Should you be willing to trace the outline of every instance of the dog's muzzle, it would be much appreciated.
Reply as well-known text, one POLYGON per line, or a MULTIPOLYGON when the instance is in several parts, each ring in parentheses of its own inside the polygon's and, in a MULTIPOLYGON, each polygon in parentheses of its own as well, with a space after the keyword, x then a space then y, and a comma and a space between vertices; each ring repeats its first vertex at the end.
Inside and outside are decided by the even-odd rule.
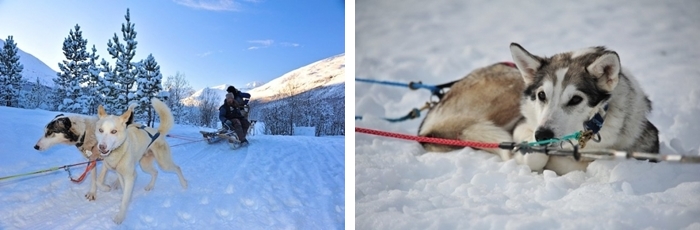
POLYGON ((110 154, 112 150, 107 150, 106 145, 102 144, 99 144, 98 146, 98 150, 100 154, 100 156, 105 157, 109 155, 110 155, 110 154))

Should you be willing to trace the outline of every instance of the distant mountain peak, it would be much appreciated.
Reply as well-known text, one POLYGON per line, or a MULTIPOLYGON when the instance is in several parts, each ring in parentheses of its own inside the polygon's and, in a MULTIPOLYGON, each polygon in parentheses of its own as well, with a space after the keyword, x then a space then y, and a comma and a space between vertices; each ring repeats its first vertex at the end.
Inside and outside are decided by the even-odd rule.
MULTIPOLYGON (((319 97, 344 97, 345 67, 345 58, 344 54, 340 54, 324 59, 315 62, 291 71, 265 84, 256 81, 248 83, 243 87, 236 86, 239 90, 246 91, 252 95, 251 100, 274 98, 282 93, 290 84, 294 84, 294 95, 324 87, 328 89, 318 93, 319 97)), ((228 84, 224 84, 206 88, 212 89, 218 98, 224 98, 228 84)), ((203 93, 205 89, 200 89, 191 96, 183 100, 187 104, 194 104, 203 93)))
MULTIPOLYGON (((19 62, 24 66, 22 73, 22 78, 27 81, 33 83, 38 79, 41 84, 52 87, 54 84, 53 79, 55 79, 58 73, 52 69, 45 63, 40 60, 34 56, 18 48, 18 54, 20 58, 19 62)), ((3 39, 0 39, 0 47, 4 46, 5 42, 3 39)), ((21 41, 15 41, 16 43, 21 44, 21 41)))

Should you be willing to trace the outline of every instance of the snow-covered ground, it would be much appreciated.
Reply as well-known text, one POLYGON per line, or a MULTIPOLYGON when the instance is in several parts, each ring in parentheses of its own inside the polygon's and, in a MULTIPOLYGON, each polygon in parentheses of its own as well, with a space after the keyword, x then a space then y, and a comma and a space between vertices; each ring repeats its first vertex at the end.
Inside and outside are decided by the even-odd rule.
MULTIPOLYGON (((578 2, 537 0, 533 1, 444 0, 430 1, 410 0, 356 1, 356 77, 402 82, 419 81, 428 84, 440 84, 461 78, 473 69, 497 62, 512 60, 508 47, 511 42, 517 42, 534 54, 547 56, 584 47, 603 45, 618 52, 623 65, 635 75, 653 103, 653 112, 649 118, 659 129, 664 153, 681 153, 697 155, 700 144, 700 78, 700 0, 653 1, 618 1, 598 0, 578 2)), ((536 175, 513 161, 503 162, 485 152, 465 149, 443 154, 426 152, 417 143, 360 134, 355 134, 355 222, 357 229, 682 229, 700 229, 700 164, 649 163, 631 160, 597 161, 591 164, 585 172, 575 172, 560 177, 548 172, 536 175)), ((355 82, 355 114, 365 116, 355 126, 412 134, 416 134, 421 119, 400 123, 387 123, 378 117, 399 117, 428 100, 429 94, 426 90, 413 91, 403 88, 355 82)))
MULTIPOLYGON (((180 138, 168 137, 174 162, 180 166, 189 184, 188 189, 182 189, 175 174, 160 171, 154 190, 147 192, 143 189, 148 183, 150 176, 139 169, 130 207, 124 222, 117 226, 112 220, 118 211, 122 195, 121 189, 108 192, 98 191, 96 201, 88 201, 83 197, 89 188, 89 177, 79 185, 68 180, 68 173, 62 170, 30 176, 0 181, 0 229, 340 229, 345 225, 344 184, 344 137, 284 136, 269 136, 258 134, 249 138, 251 144, 247 147, 233 151, 223 142, 209 145, 200 141, 199 128, 177 125, 170 133, 180 138)), ((45 124, 55 116, 57 112, 0 107, 0 173, 0 177, 35 171, 85 161, 73 146, 60 145, 43 152, 38 152, 32 148, 41 135, 45 124)), ((74 178, 84 171, 84 165, 71 169, 74 178)), ((112 171, 107 178, 108 184, 116 180, 116 174, 112 171)))

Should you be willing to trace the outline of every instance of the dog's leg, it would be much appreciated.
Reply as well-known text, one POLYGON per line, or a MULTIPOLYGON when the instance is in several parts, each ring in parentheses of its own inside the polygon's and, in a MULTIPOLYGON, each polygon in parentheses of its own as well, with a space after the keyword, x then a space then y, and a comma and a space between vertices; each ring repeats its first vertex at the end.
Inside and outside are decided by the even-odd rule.
POLYGON ((90 201, 91 201, 95 200, 96 196, 97 184, 97 177, 96 175, 97 167, 93 167, 95 168, 91 169, 91 184, 89 192, 85 195, 86 198, 90 201))
POLYGON ((178 175, 181 185, 185 189, 187 188, 188 184, 183 175, 181 170, 179 166, 175 165, 172 159, 170 150, 169 145, 166 144, 162 145, 154 145, 152 151, 160 168, 165 171, 174 172, 178 175))
POLYGON ((99 186, 100 190, 104 191, 105 192, 109 192, 111 189, 111 187, 105 184, 104 183, 108 167, 104 161, 102 164, 102 168, 96 184, 99 186))
POLYGON ((130 201, 132 194, 133 186, 135 181, 136 173, 134 168, 126 169, 124 173, 119 173, 119 181, 123 186, 123 196, 119 212, 113 219, 116 224, 121 224, 124 219, 129 206, 130 201))
POLYGON ((563 175, 572 171, 576 170, 585 171, 589 163, 590 162, 583 162, 577 161, 571 157, 554 156, 549 158, 549 160, 544 168, 555 172, 559 175, 563 175))
POLYGON ((151 180, 147 186, 145 188, 146 191, 150 191, 154 186, 156 179, 158 175, 158 171, 154 168, 153 163, 153 155, 150 150, 146 150, 149 151, 141 158, 140 163, 142 170, 150 174, 151 176, 151 180))
MULTIPOLYGON (((532 171, 541 172, 549 160, 549 156, 545 154, 541 153, 532 153, 524 154, 517 152, 513 155, 519 165, 520 164, 528 165, 532 171)), ((532 141, 534 138, 534 130, 531 126, 526 123, 524 123, 517 126, 513 132, 513 137, 516 142, 528 141, 532 141)))

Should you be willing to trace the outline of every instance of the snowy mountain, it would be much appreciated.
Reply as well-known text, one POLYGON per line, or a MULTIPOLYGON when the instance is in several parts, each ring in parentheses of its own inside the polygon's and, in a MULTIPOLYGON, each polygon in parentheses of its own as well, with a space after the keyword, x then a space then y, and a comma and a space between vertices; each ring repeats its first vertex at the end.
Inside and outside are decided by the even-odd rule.
MULTIPOLYGON (((344 97, 345 69, 345 54, 335 56, 318 61, 291 71, 267 83, 253 82, 246 84, 246 88, 239 89, 253 88, 247 92, 252 95, 251 100, 270 100, 281 94, 290 84, 296 85, 292 94, 295 95, 311 91, 314 91, 315 96, 321 98, 340 97, 344 97)), ((223 100, 226 93, 226 89, 229 85, 224 84, 195 91, 190 97, 183 99, 183 103, 187 105, 191 105, 198 101, 203 92, 208 89, 215 93, 216 98, 223 100)))
POLYGON ((251 100, 268 100, 277 96, 284 92, 288 86, 295 86, 292 94, 295 95, 310 91, 317 89, 323 89, 315 94, 319 97, 325 98, 332 97, 344 97, 345 71, 345 54, 335 56, 318 61, 308 65, 289 72, 269 82, 250 91, 252 96, 251 100))
POLYGON ((251 90, 265 84, 266 83, 255 81, 248 83, 242 88, 239 90, 247 91, 251 90))
MULTIPOLYGON (((46 64, 37 58, 30 54, 25 52, 18 48, 19 51, 18 54, 20 57, 20 62, 24 67, 23 72, 22 70, 23 79, 29 81, 27 82, 34 83, 39 78, 40 83, 47 86, 54 86, 53 80, 56 76, 57 72, 52 69, 46 64)), ((5 44, 4 40, 0 39, 0 47, 5 44)), ((16 40, 15 43, 22 43, 16 40)))

